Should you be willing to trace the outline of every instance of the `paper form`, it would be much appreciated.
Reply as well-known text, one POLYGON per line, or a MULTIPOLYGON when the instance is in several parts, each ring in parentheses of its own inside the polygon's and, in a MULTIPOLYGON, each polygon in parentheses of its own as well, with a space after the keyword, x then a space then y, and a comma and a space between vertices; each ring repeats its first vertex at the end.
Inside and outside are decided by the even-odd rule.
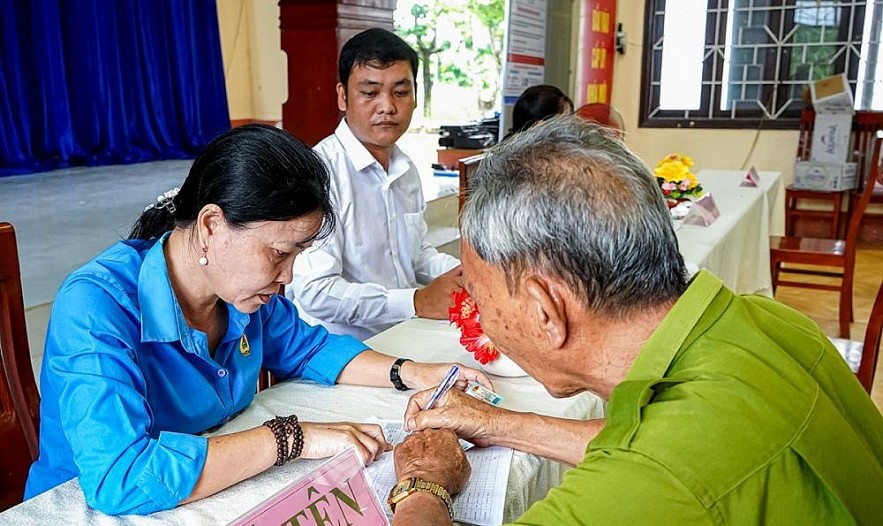
MULTIPOLYGON (((483 526, 499 525, 503 523, 503 511, 513 450, 505 447, 494 446, 487 448, 473 448, 467 451, 466 455, 472 467, 472 473, 465 489, 453 498, 454 521, 483 526)), ((381 502, 385 501, 391 488, 397 483, 392 452, 382 454, 380 459, 366 468, 366 474, 381 502)), ((371 419, 370 422, 380 424, 388 443, 396 445, 403 441, 406 435, 402 421, 371 419)))

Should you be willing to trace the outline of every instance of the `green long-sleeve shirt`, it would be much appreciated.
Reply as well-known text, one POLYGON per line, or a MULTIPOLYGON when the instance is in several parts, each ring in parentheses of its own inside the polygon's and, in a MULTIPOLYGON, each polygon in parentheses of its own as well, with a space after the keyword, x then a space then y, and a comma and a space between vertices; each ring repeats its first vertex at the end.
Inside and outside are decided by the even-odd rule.
POLYGON ((736 296, 711 274, 700 272, 645 345, 625 379, 611 394, 606 427, 589 445, 583 462, 566 473, 563 483, 525 513, 516 523, 537 525, 610 524, 621 526, 636 524, 784 524, 788 525, 883 524, 883 417, 825 335, 804 315, 762 296, 736 296))

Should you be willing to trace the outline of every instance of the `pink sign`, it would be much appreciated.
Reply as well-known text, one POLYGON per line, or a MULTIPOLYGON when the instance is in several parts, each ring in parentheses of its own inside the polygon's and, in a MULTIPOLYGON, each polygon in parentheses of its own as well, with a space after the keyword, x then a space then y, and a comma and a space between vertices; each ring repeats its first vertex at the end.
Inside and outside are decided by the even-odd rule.
POLYGON ((713 197, 710 193, 704 195, 694 203, 684 220, 684 224, 703 226, 709 226, 718 218, 720 214, 713 197))
POLYGON ((740 184, 741 187, 758 187, 759 182, 760 180, 759 175, 755 167, 753 165, 746 174, 744 179, 740 184))
POLYGON ((231 523, 231 526, 320 526, 332 524, 343 524, 355 526, 388 526, 387 518, 365 474, 364 467, 351 447, 330 459, 314 471, 290 485, 231 523))

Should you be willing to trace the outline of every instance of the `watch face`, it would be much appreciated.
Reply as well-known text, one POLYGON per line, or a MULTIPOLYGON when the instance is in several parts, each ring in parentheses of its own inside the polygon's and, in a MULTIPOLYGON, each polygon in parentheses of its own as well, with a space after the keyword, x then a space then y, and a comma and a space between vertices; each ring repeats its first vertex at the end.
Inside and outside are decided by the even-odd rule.
POLYGON ((408 479, 398 483, 394 486, 390 492, 389 499, 390 503, 395 503, 405 498, 413 487, 414 483, 414 479, 408 479))

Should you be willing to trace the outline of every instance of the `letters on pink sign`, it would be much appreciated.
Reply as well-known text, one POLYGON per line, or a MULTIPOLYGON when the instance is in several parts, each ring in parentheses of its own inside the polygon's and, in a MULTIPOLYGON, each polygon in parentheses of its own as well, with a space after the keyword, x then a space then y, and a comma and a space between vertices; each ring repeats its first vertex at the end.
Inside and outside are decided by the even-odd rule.
POLYGON ((232 522, 230 526, 388 526, 387 518, 365 474, 364 469, 354 450, 350 448, 335 456, 307 475, 284 489, 232 522))

